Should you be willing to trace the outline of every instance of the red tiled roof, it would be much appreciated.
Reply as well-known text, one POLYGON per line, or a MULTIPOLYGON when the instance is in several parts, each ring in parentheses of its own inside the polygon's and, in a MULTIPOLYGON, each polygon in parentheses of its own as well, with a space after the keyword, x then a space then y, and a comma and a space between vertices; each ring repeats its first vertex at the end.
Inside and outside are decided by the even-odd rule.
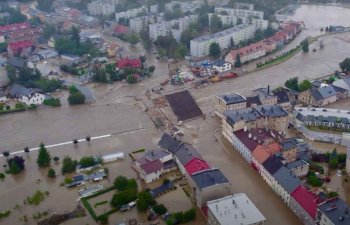
POLYGON ((280 32, 276 32, 273 36, 268 39, 268 40, 273 41, 284 41, 286 40, 288 35, 284 32, 282 31, 278 31, 280 32))
POLYGON ((12 51, 16 51, 29 47, 30 47, 34 44, 30 41, 19 41, 17 42, 13 42, 9 44, 9 48, 10 47, 12 51))
POLYGON ((16 23, 3 26, 0 26, 0 33, 3 33, 10 32, 23 29, 30 28, 30 24, 28 22, 24 22, 22 23, 16 23))
POLYGON ((231 57, 235 59, 238 53, 241 57, 244 56, 254 53, 259 51, 264 50, 264 43, 262 42, 259 42, 248 45, 248 46, 233 50, 231 50, 229 54, 231 55, 231 57))
POLYGON ((194 158, 188 162, 185 166, 185 168, 188 174, 192 176, 192 174, 205 170, 210 168, 210 167, 206 161, 196 158, 194 158))
POLYGON ((160 170, 163 168, 163 165, 161 161, 160 160, 157 160, 141 165, 141 169, 147 174, 150 174, 160 170))
POLYGON ((293 191, 291 195, 300 205, 312 218, 315 218, 316 217, 317 207, 321 202, 317 196, 313 193, 302 186, 299 186, 298 188, 293 191))
MULTIPOLYGON (((234 134, 250 151, 252 151, 260 144, 265 144, 263 143, 269 139, 271 139, 269 140, 275 139, 271 134, 272 131, 267 131, 264 129, 253 129, 249 131, 246 131, 246 133, 243 129, 241 130, 235 131, 234 134), (249 138, 249 134, 251 134, 251 138, 249 138)), ((277 134, 275 131, 274 134, 277 138, 277 134)))
POLYGON ((123 58, 124 59, 120 59, 117 63, 117 67, 120 69, 126 68, 127 67, 136 68, 140 68, 142 64, 141 60, 137 58, 133 59, 123 58))
POLYGON ((129 27, 121 25, 117 25, 114 29, 114 32, 120 34, 124 34, 129 32, 129 27))

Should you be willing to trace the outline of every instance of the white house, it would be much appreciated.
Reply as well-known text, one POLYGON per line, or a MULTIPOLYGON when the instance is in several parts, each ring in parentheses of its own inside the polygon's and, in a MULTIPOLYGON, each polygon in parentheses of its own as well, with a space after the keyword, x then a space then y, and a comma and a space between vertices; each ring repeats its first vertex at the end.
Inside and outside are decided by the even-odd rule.
POLYGON ((223 60, 220 60, 216 61, 213 65, 213 69, 217 70, 220 73, 225 72, 231 70, 232 66, 231 64, 226 62, 223 60))
POLYGON ((18 101, 19 101, 28 105, 35 104, 35 105, 39 105, 43 103, 46 97, 42 92, 40 89, 36 89, 26 88, 23 86, 17 84, 13 84, 15 85, 12 85, 9 92, 10 96, 18 101))
POLYGON ((163 172, 163 163, 159 160, 155 160, 141 165, 140 170, 140 176, 145 182, 146 183, 150 183, 160 179, 161 176, 163 172))
POLYGON ((302 184, 301 180, 292 173, 285 167, 282 166, 279 170, 273 174, 274 179, 272 185, 272 189, 281 197, 285 204, 289 206, 291 194, 294 190, 302 184))

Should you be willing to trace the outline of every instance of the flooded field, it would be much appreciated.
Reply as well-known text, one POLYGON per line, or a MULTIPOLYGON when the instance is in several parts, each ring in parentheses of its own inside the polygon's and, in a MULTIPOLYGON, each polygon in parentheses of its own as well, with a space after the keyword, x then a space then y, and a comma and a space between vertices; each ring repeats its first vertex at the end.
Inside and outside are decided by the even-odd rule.
MULTIPOLYGON (((96 102, 88 105, 69 107, 64 100, 61 108, 40 108, 35 111, 4 115, 0 116, 0 152, 7 150, 12 152, 20 150, 27 146, 31 148, 36 147, 42 142, 46 144, 52 144, 70 141, 76 138, 83 138, 88 135, 93 136, 112 134, 111 137, 93 141, 89 144, 85 143, 74 144, 49 149, 51 156, 58 156, 62 159, 64 155, 70 155, 74 160, 86 155, 95 155, 101 153, 124 152, 126 156, 130 152, 141 148, 154 149, 161 135, 147 115, 141 102, 134 99, 155 86, 168 77, 168 63, 160 62, 152 56, 147 62, 156 65, 155 75, 150 79, 135 85, 128 85, 124 83, 118 83, 113 85, 89 84, 96 98, 96 102)), ((267 219, 269 225, 299 225, 299 221, 262 179, 220 135, 220 128, 214 118, 207 116, 206 120, 200 119, 181 126, 185 133, 185 140, 193 144, 207 161, 213 166, 221 169, 228 178, 232 184, 232 194, 245 192, 267 219), (215 141, 214 133, 219 137, 219 141, 215 141)), ((5 224, 23 224, 19 219, 26 215, 30 218, 28 224, 36 224, 35 220, 31 219, 33 214, 47 210, 60 213, 74 209, 77 204, 78 193, 76 189, 68 190, 60 185, 64 179, 60 172, 61 164, 51 164, 59 176, 54 180, 47 178, 47 169, 38 169, 36 162, 37 152, 32 152, 24 156, 26 169, 22 174, 14 176, 8 175, 0 185, 1 210, 11 210, 11 216, 1 221, 5 224), (49 196, 38 206, 32 206, 24 205, 23 201, 28 196, 32 195, 36 190, 49 191, 49 196)), ((236 91, 242 93, 255 88, 269 85, 277 87, 283 84, 286 79, 297 75, 301 79, 313 79, 333 72, 338 69, 339 61, 346 57, 350 51, 350 34, 339 34, 323 38, 325 48, 314 53, 304 54, 300 53, 288 61, 280 65, 202 89, 194 89, 190 91, 197 100, 201 99, 200 104, 204 112, 210 112, 210 96, 227 91, 236 91)), ((332 24, 350 26, 350 10, 324 6, 303 6, 297 10, 295 18, 302 17, 308 29, 301 34, 300 38, 319 33, 319 27, 332 24), (316 15, 324 15, 321 21, 313 19, 316 15)), ((110 181, 104 181, 103 185, 109 186, 114 178, 119 175, 136 178, 136 174, 130 167, 131 158, 127 157, 123 161, 115 162, 107 165, 110 172, 110 181)), ((67 225, 96 224, 88 215, 87 217, 64 222, 67 225)), ((115 213, 110 218, 110 222, 122 221, 128 214, 115 213)), ((331 105, 331 107, 350 108, 349 101, 331 105)), ((204 219, 198 215, 198 220, 190 224, 205 224, 204 219)), ((138 217, 137 211, 133 209, 129 217, 138 217)), ((6 164, 6 158, 0 157, 0 165, 6 164)), ((183 198, 175 192, 169 198, 183 198)), ((315 42, 310 48, 318 48, 319 43, 315 42)), ((135 51, 129 46, 124 47, 129 51, 135 51)), ((164 198, 165 203, 170 201, 164 198)))

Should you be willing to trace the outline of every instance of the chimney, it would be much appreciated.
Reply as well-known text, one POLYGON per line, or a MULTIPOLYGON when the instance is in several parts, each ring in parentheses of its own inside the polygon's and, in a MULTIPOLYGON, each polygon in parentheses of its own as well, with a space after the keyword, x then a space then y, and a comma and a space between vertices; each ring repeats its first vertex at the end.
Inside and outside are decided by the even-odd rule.
POLYGON ((257 140, 257 138, 255 135, 253 139, 255 140, 253 141, 257 140))
POLYGON ((270 86, 268 84, 267 89, 268 95, 270 92, 270 86))
POLYGON ((244 132, 247 132, 247 126, 244 127, 244 132))
POLYGON ((250 138, 251 140, 252 135, 250 132, 248 135, 249 140, 250 138))

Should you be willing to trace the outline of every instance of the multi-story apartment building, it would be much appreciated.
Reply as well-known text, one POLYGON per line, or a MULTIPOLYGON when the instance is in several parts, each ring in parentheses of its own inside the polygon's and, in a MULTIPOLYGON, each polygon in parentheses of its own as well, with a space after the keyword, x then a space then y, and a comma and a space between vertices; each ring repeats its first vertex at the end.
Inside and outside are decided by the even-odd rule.
POLYGON ((263 225, 266 219, 263 215, 257 208, 251 200, 243 192, 238 194, 232 195, 211 201, 207 202, 208 210, 208 225, 225 225, 230 224, 259 225, 263 225))
POLYGON ((128 10, 123 12, 119 12, 115 13, 115 18, 118 23, 121 18, 123 18, 128 19, 136 17, 140 14, 145 13, 143 12, 147 13, 148 11, 147 7, 145 6, 141 6, 141 7, 128 10))
POLYGON ((118 4, 118 0, 96 0, 87 4, 87 8, 89 13, 94 16, 97 15, 108 15, 114 13, 115 11, 116 4, 118 4))
POLYGON ((178 7, 180 8, 182 12, 189 12, 193 13, 202 6, 204 2, 199 0, 195 0, 197 1, 172 1, 168 3, 165 4, 165 10, 172 11, 174 7, 178 7))
POLYGON ((210 34, 193 39, 190 43, 190 50, 191 56, 196 57, 201 57, 209 54, 209 49, 211 44, 215 42, 218 43, 221 49, 225 49, 229 47, 231 42, 231 39, 236 43, 252 38, 257 28, 254 24, 243 24, 212 34, 210 34))
POLYGON ((262 11, 258 11, 247 9, 236 8, 232 8, 216 7, 215 9, 215 13, 221 14, 225 14, 238 17, 241 18, 256 18, 263 19, 264 17, 264 12, 262 11))
POLYGON ((224 26, 233 26, 237 24, 237 21, 238 17, 230 15, 215 13, 210 13, 208 14, 209 20, 209 24, 210 26, 213 16, 215 15, 219 18, 224 26))
POLYGON ((147 15, 145 16, 144 16, 132 18, 129 21, 129 26, 131 30, 138 33, 139 32, 143 29, 147 28, 149 24, 157 22, 159 22, 163 21, 163 18, 159 16, 153 15, 147 15))
POLYGON ((168 21, 163 21, 158 23, 150 24, 149 27, 149 36, 152 40, 156 40, 158 36, 166 36, 172 34, 175 39, 175 40, 179 41, 181 36, 182 32, 188 28, 191 23, 193 23, 197 22, 199 16, 195 15, 189 15, 191 16, 186 16, 182 18, 168 21))

